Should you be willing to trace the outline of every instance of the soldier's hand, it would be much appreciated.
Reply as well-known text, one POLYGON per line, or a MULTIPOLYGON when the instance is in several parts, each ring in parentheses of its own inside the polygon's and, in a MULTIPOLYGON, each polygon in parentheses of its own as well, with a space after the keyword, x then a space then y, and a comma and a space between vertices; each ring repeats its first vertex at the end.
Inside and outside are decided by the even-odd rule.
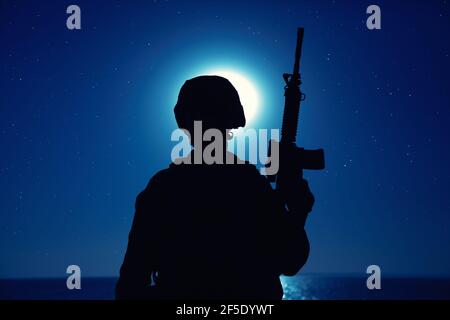
POLYGON ((290 212, 297 214, 305 215, 312 211, 315 200, 314 196, 309 188, 308 183, 305 179, 296 179, 289 182, 284 191, 284 197, 286 201, 287 206, 290 212))

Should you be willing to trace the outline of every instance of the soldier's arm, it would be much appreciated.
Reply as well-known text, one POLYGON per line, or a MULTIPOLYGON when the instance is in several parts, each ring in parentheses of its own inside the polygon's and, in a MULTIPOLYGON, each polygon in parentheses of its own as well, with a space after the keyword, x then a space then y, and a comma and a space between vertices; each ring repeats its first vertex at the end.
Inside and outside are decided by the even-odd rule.
POLYGON ((305 180, 301 180, 294 185, 289 185, 289 192, 274 191, 267 182, 267 199, 270 199, 267 205, 270 209, 272 216, 272 239, 274 257, 279 273, 284 275, 291 276, 295 275, 301 269, 308 259, 310 248, 308 238, 304 228, 307 216, 312 209, 314 202, 314 198, 305 180))
POLYGON ((152 247, 156 245, 152 239, 154 238, 153 233, 154 226, 151 223, 151 219, 149 215, 149 206, 155 199, 154 192, 151 187, 151 182, 145 190, 138 195, 135 206, 135 213, 129 237, 127 249, 123 263, 120 272, 120 277, 116 286, 116 299, 144 299, 149 297, 151 276, 153 270, 155 266, 155 259, 156 253, 152 247))
POLYGON ((281 197, 283 204, 287 207, 284 216, 284 222, 288 241, 285 248, 287 251, 285 254, 285 265, 282 274, 289 276, 293 276, 301 269, 308 259, 310 249, 309 242, 305 229, 305 223, 308 215, 311 211, 315 200, 313 195, 310 190, 307 181, 302 179, 295 182, 289 186, 289 190, 279 195, 281 197))

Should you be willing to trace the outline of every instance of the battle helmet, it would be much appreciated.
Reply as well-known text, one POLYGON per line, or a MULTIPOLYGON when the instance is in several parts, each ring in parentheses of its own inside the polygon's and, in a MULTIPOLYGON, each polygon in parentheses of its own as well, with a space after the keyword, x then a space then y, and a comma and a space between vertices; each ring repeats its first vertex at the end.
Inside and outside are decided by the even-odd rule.
POLYGON ((177 102, 174 109, 175 117, 179 127, 191 131, 194 121, 202 121, 202 128, 215 128, 221 130, 238 128, 245 126, 246 121, 243 108, 237 91, 228 79, 218 76, 199 76, 186 81, 180 90, 177 102))

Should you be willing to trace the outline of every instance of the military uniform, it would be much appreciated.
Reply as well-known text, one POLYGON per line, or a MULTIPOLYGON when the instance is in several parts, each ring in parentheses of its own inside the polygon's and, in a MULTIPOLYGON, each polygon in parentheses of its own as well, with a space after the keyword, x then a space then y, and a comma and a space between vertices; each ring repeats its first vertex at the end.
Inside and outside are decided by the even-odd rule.
MULTIPOLYGON (((137 198, 135 215, 130 233, 128 246, 116 290, 116 298, 193 299, 282 299, 283 293, 279 278, 280 274, 293 275, 306 263, 309 252, 309 244, 304 228, 304 221, 312 206, 313 199, 305 182, 301 182, 302 192, 295 197, 303 200, 296 203, 295 214, 286 208, 286 198, 273 189, 267 179, 261 175, 255 166, 246 163, 233 165, 173 164, 156 174, 137 198), (150 286, 152 274, 156 276, 154 285, 150 286)), ((195 97, 190 96, 190 104, 185 104, 186 94, 192 95, 192 87, 203 88, 228 85, 228 90, 223 90, 228 98, 235 90, 226 79, 205 77, 199 80, 194 79, 187 81, 180 93, 179 101, 175 110, 180 128, 190 125, 183 116, 188 106, 195 102, 195 97)), ((217 98, 226 104, 234 100, 234 110, 227 113, 237 115, 230 129, 246 121, 236 92, 236 96, 229 100, 217 98)), ((188 121, 206 119, 200 111, 193 117, 188 121)), ((222 120, 218 118, 212 120, 207 126, 212 127, 222 120)), ((215 104, 200 106, 199 110, 215 106, 215 104)))

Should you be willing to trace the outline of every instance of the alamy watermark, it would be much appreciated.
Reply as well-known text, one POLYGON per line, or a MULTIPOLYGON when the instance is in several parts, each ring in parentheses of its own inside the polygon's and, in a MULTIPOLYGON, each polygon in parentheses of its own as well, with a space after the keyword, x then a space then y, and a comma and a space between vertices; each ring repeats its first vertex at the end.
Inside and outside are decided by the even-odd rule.
POLYGON ((66 12, 66 13, 71 15, 67 17, 66 23, 66 27, 70 30, 80 30, 81 28, 81 10, 79 6, 77 5, 71 5, 67 7, 66 12))
POLYGON ((79 266, 77 265, 69 265, 66 270, 66 274, 70 274, 67 279, 66 282, 67 289, 71 290, 75 289, 80 290, 81 288, 81 270, 79 266))
POLYGON ((189 131, 182 129, 177 129, 172 132, 170 140, 179 142, 172 148, 171 159, 174 164, 243 164, 246 162, 240 159, 248 158, 249 163, 262 165, 261 173, 265 175, 273 175, 277 174, 279 167, 279 146, 277 142, 280 137, 279 129, 244 129, 232 139, 228 139, 227 134, 223 131, 213 128, 209 128, 203 132, 202 121, 194 121, 193 140, 189 131), (236 159, 232 154, 228 153, 224 156, 224 150, 236 151, 236 159), (270 142, 271 154, 266 153, 270 142), (186 157, 192 149, 193 157, 186 157))
POLYGON ((366 283, 366 285, 369 290, 375 290, 373 289, 380 290, 381 288, 381 268, 377 265, 371 265, 367 267, 366 273, 371 275, 367 278, 366 283))
POLYGON ((367 7, 366 13, 371 15, 367 18, 366 23, 366 25, 369 30, 377 30, 381 29, 381 10, 379 6, 377 5, 371 5, 367 7))

